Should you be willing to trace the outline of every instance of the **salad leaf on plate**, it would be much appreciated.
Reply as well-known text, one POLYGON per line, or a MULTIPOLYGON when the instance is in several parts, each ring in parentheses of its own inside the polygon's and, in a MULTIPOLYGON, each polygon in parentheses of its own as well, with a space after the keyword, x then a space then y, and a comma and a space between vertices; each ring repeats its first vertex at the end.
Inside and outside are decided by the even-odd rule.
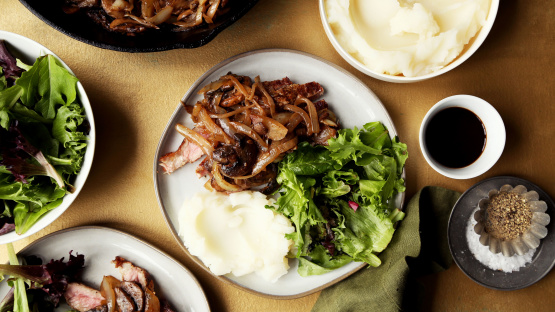
POLYGON ((12 244, 7 244, 8 253, 10 264, 0 265, 0 280, 5 274, 11 277, 7 280, 12 287, 12 289, 0 303, 0 311, 26 312, 27 311, 52 311, 59 303, 65 291, 68 284, 73 281, 77 280, 84 267, 84 255, 78 254, 74 256, 70 251, 68 262, 63 262, 64 258, 57 260, 52 260, 48 263, 42 265, 42 260, 33 256, 24 258, 21 265, 16 255, 12 244))
POLYGON ((406 190, 402 176, 403 168, 408 156, 406 145, 395 138, 391 139, 385 126, 377 121, 365 124, 361 129, 343 129, 339 131, 337 138, 328 140, 328 146, 312 146, 307 143, 301 143, 296 151, 287 155, 280 163, 277 180, 282 188, 275 205, 270 208, 289 217, 297 230, 287 236, 294 241, 293 256, 299 259, 299 275, 304 276, 327 273, 352 261, 364 262, 376 267, 382 263, 377 254, 385 249, 391 240, 395 229, 395 223, 403 219, 404 214, 395 204, 395 195, 406 190))

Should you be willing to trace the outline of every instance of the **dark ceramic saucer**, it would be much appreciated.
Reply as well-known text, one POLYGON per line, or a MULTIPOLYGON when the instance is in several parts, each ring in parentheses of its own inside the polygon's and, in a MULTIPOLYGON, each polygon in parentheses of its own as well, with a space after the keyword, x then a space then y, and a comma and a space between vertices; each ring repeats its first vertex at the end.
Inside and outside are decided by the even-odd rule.
POLYGON ((34 15, 52 27, 72 38, 97 47, 124 52, 152 52, 183 48, 196 48, 206 44, 216 37, 222 31, 248 12, 259 0, 243 0, 229 1, 230 10, 218 18, 213 25, 197 28, 189 31, 175 32, 168 30, 155 31, 135 36, 128 36, 106 30, 80 14, 67 14, 62 11, 63 0, 20 0, 34 15))
POLYGON ((448 226, 448 240, 451 253, 457 265, 466 275, 479 284, 489 288, 500 290, 515 290, 527 287, 537 282, 551 270, 555 263, 555 221, 553 217, 555 204, 548 194, 534 184, 524 179, 507 176, 500 176, 481 181, 470 188, 459 198, 452 211, 448 226), (507 273, 491 269, 480 262, 475 258, 469 249, 466 236, 468 222, 478 204, 479 200, 486 197, 491 189, 497 189, 506 184, 524 186, 529 190, 535 190, 539 195, 540 199, 546 202, 548 207, 546 212, 551 216, 552 220, 547 226, 548 232, 547 236, 541 240, 540 245, 533 256, 532 261, 528 263, 518 271, 507 273))

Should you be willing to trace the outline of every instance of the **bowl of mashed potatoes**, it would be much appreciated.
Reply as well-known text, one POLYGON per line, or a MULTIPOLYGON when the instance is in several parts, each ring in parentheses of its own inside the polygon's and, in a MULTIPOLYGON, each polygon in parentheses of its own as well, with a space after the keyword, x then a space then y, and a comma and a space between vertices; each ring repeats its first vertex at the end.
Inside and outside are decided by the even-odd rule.
POLYGON ((386 81, 403 83, 420 81, 440 75, 458 66, 471 56, 482 44, 492 27, 498 10, 499 0, 319 0, 319 6, 322 22, 327 36, 338 53, 350 64, 358 70, 374 78, 386 81))

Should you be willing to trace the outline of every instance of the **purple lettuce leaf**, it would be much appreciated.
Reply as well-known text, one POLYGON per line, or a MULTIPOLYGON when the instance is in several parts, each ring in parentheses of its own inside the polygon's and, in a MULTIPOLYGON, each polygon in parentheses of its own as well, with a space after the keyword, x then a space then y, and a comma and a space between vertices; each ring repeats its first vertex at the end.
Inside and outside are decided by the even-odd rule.
MULTIPOLYGON (((16 278, 22 279, 28 283, 30 289, 41 289, 48 295, 48 301, 57 306, 65 291, 69 283, 75 281, 79 280, 79 276, 84 266, 84 255, 77 254, 74 256, 71 251, 67 262, 64 262, 64 258, 57 260, 52 259, 49 263, 45 264, 15 265, 0 265, 0 275, 10 275, 16 278)), ((32 258, 26 258, 27 263, 33 263, 32 258)))
POLYGON ((16 60, 7 49, 3 40, 0 40, 0 65, 2 68, 5 77, 8 82, 8 86, 12 85, 15 79, 19 78, 24 70, 17 66, 17 62, 16 60))
POLYGON ((64 188, 65 185, 63 179, 53 166, 49 163, 42 152, 27 141, 18 126, 18 121, 15 121, 9 128, 8 132, 3 131, 0 133, 1 139, 0 154, 2 157, 0 164, 6 167, 13 175, 16 181, 26 183, 26 176, 43 175, 49 176, 55 180, 60 188, 64 188), (31 156, 37 161, 39 165, 34 164, 27 161, 31 156))

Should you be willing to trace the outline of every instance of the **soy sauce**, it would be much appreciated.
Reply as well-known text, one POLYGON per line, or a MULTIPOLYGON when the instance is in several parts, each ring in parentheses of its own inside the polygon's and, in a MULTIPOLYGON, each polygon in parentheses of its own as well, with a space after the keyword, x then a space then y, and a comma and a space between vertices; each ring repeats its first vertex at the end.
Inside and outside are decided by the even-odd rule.
POLYGON ((487 134, 483 124, 479 117, 469 110, 461 107, 450 107, 440 111, 434 116, 430 120, 425 131, 425 143, 431 157, 436 161, 444 166, 452 168, 461 168, 470 165, 476 161, 482 153, 486 143, 487 134))

